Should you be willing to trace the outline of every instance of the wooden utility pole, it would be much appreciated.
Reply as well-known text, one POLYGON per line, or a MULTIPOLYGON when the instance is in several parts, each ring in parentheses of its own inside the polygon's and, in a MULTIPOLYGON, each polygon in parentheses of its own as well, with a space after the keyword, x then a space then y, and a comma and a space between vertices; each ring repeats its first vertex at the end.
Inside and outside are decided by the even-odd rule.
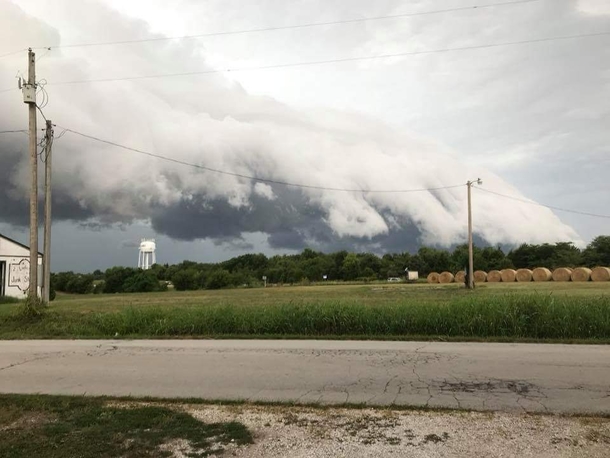
POLYGON ((45 144, 45 201, 44 228, 44 251, 43 264, 44 262, 43 273, 44 277, 43 282, 43 301, 48 304, 50 300, 50 278, 51 240, 51 226, 52 218, 51 214, 52 210, 51 200, 52 194, 52 157, 53 131, 53 126, 51 120, 46 120, 46 126, 45 135, 46 139, 45 144))
POLYGON ((37 120, 35 58, 35 54, 30 48, 28 51, 28 81, 24 89, 24 102, 28 104, 29 116, 29 146, 31 175, 30 198, 30 271, 28 296, 37 298, 38 276, 38 196, 37 162, 38 158, 37 149, 37 120))
POLYGON ((467 181, 468 207, 468 263, 469 261, 468 270, 468 289, 474 289, 474 272, 473 249, 473 240, 472 219, 471 190, 474 183, 481 185, 482 183, 480 178, 475 181, 467 181))

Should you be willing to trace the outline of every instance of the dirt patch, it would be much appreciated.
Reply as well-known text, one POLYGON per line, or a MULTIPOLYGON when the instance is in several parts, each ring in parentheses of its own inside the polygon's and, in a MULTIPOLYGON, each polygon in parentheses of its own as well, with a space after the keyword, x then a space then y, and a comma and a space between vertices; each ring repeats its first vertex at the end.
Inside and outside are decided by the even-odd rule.
MULTIPOLYGON (((206 422, 239 421, 253 431, 255 441, 253 445, 233 448, 228 456, 255 458, 313 458, 324 457, 353 458, 402 457, 467 457, 471 456, 541 458, 570 457, 607 458, 608 442, 610 435, 610 419, 540 416, 501 413, 398 411, 378 409, 349 409, 266 406, 242 406, 238 409, 232 407, 194 405, 186 407, 186 411, 206 422)), ((501 389, 511 389, 504 385, 501 389)))

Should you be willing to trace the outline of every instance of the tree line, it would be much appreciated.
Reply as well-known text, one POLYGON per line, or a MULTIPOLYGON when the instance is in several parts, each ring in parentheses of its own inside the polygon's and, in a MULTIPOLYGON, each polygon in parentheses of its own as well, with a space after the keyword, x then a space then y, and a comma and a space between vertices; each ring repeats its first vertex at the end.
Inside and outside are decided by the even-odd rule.
MULTIPOLYGON (((308 249, 298 254, 267 257, 263 254, 246 254, 218 263, 200 263, 188 261, 173 265, 154 264, 150 270, 122 267, 113 267, 104 272, 97 270, 90 274, 63 272, 52 274, 52 289, 63 292, 80 294, 97 293, 120 293, 165 291, 170 283, 177 290, 217 289, 231 287, 254 287, 262 285, 264 276, 267 282, 273 284, 290 284, 329 281, 371 281, 404 276, 405 270, 418 271, 421 278, 432 272, 450 271, 454 273, 465 268, 468 261, 468 249, 466 244, 455 247, 452 251, 422 246, 415 255, 407 252, 380 256, 370 253, 352 253, 343 251, 327 254, 308 249)), ((474 247, 474 269, 487 271, 508 268, 527 268, 546 267, 552 270, 559 267, 598 266, 610 266, 610 236, 598 236, 583 250, 566 241, 553 244, 524 244, 505 253, 500 247, 474 247)))

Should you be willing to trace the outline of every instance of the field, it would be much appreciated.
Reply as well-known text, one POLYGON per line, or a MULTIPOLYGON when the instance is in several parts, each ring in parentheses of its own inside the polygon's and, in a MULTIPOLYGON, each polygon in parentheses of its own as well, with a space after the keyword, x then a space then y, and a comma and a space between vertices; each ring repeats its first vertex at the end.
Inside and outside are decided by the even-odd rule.
POLYGON ((17 314, 18 304, 0 304, 0 338, 228 338, 344 338, 482 340, 511 341, 610 341, 610 283, 548 283, 481 284, 475 291, 465 290, 462 285, 390 284, 300 286, 185 292, 170 291, 159 293, 111 295, 59 295, 43 318, 37 319, 27 318, 17 314))

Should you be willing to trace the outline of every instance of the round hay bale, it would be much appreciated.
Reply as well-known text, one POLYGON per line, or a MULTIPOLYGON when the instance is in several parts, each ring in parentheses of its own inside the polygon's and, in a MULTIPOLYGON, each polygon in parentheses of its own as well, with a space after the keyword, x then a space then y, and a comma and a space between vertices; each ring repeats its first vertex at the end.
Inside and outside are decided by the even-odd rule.
POLYGON ((584 267, 581 267, 574 269, 571 276, 571 280, 574 282, 586 282, 590 280, 592 271, 588 268, 584 267))
POLYGON ((501 272, 497 270, 492 270, 488 273, 487 278, 487 282, 501 282, 502 280, 501 272))
POLYGON ((433 284, 439 283, 439 279, 440 275, 436 272, 431 272, 427 277, 427 282, 433 284))
POLYGON ((533 281, 536 282, 544 282, 549 281, 553 278, 551 271, 548 269, 543 267, 539 267, 539 268, 534 269, 532 273, 533 281))
POLYGON ((450 272, 446 271, 442 273, 441 273, 439 277, 439 282, 444 284, 451 283, 454 281, 454 275, 450 272))
POLYGON ((533 278, 533 274, 532 270, 528 269, 518 269, 516 273, 516 280, 519 282, 531 282, 533 278))
POLYGON ((513 269, 502 269, 501 274, 502 282, 507 282, 511 283, 516 281, 516 271, 513 269))
POLYGON ((454 281, 457 283, 464 283, 465 281, 465 274, 464 270, 461 270, 457 272, 454 277, 454 281))
POLYGON ((558 268, 553 271, 552 276, 553 281, 558 282, 567 282, 571 281, 572 271, 572 269, 568 268, 558 268))
POLYGON ((485 271, 479 270, 478 270, 473 273, 475 283, 484 283, 487 279, 488 275, 485 271))
POLYGON ((592 270, 591 275, 591 280, 595 282, 608 281, 610 281, 610 268, 604 267, 597 267, 592 270))

